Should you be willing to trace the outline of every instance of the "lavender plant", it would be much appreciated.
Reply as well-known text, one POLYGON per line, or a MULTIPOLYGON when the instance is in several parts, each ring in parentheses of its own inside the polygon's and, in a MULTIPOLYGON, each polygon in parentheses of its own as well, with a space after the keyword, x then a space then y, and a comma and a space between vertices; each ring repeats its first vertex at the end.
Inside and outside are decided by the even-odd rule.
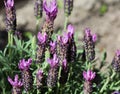
MULTIPOLYGON (((5 50, 0 51, 0 76, 1 74, 0 83, 0 94, 29 94, 120 94, 120 76, 119 72, 120 68, 120 64, 119 60, 120 54, 120 50, 116 51, 111 64, 106 68, 109 69, 104 72, 100 70, 105 66, 106 55, 107 57, 106 52, 104 52, 99 68, 95 67, 97 63, 95 59, 97 51, 96 52, 95 43, 97 38, 96 34, 92 34, 91 29, 85 29, 83 40, 84 44, 80 45, 81 41, 77 41, 76 32, 73 25, 68 23, 68 18, 72 12, 73 6, 73 0, 64 0, 64 10, 66 14, 67 19, 65 22, 63 30, 61 28, 61 34, 56 34, 54 28, 54 22, 57 16, 58 9, 56 0, 52 0, 49 2, 46 0, 36 0, 34 8, 35 8, 35 12, 37 20, 42 19, 42 9, 46 14, 46 18, 41 30, 37 28, 38 35, 33 35, 34 37, 26 41, 18 38, 18 37, 13 35, 13 33, 16 29, 16 20, 15 7, 14 0, 5 0, 6 20, 6 29, 9 33, 8 40, 8 45, 3 49, 5 50), (38 41, 36 43, 35 36, 36 36, 38 41), (13 81, 10 77, 14 77, 15 77, 13 81), (18 80, 18 74, 19 78, 22 80, 18 80), (80 46, 83 48, 78 47, 80 46), (11 42, 14 41, 14 45, 13 42, 11 42), (10 52, 9 50, 10 47, 10 52)), ((41 25, 38 22, 37 25, 41 25)))

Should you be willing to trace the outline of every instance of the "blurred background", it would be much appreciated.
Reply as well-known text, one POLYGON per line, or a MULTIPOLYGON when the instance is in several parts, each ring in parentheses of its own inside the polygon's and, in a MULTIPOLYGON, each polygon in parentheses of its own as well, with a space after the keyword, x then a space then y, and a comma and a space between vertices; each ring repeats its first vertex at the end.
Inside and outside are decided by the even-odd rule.
MULTIPOLYGON (((84 29, 88 27, 92 30, 92 32, 97 34, 98 36, 98 42, 96 46, 98 52, 97 53, 97 57, 95 58, 100 59, 98 58, 105 49, 107 52, 107 61, 110 62, 112 61, 114 55, 114 51, 115 53, 116 49, 120 49, 120 8, 120 0, 74 0, 74 8, 72 14, 69 19, 69 22, 73 24, 75 27, 75 31, 78 32, 80 41, 80 43, 83 37, 84 29)), ((26 31, 35 32, 36 24, 36 20, 34 16, 34 1, 36 0, 15 0, 16 11, 17 17, 17 30, 22 32, 26 31)), ((0 49, 4 48, 4 46, 7 42, 7 33, 5 30, 5 19, 4 0, 0 0, 0 49)), ((59 4, 59 12, 54 24, 55 28, 55 30, 57 30, 61 28, 63 28, 64 16, 63 4, 63 0, 58 0, 59 4)), ((44 16, 42 21, 41 19, 41 27, 43 23, 43 21, 45 17, 44 16)))

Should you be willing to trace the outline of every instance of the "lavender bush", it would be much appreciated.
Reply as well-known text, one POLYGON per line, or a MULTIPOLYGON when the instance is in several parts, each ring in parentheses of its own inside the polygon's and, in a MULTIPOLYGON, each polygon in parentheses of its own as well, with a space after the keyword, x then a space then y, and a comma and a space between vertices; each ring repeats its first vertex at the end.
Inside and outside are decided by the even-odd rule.
MULTIPOLYGON (((95 46, 97 38, 97 34, 92 34, 92 32, 89 28, 85 29, 83 41, 78 41, 77 35, 73 25, 68 23, 69 16, 71 15, 73 7, 73 0, 64 0, 64 10, 66 19, 64 23, 64 28, 60 30, 62 34, 56 34, 54 31, 54 20, 56 19, 58 10, 58 4, 56 0, 52 0, 49 2, 46 0, 35 0, 35 3, 33 7, 35 10, 36 24, 37 22, 35 32, 37 32, 37 35, 33 35, 28 41, 20 39, 17 35, 16 37, 15 33, 17 28, 16 21, 16 17, 14 0, 4 0, 6 13, 6 29, 8 33, 8 43, 4 49, 0 51, 0 94, 57 94, 120 94, 120 50, 117 50, 113 59, 105 72, 100 70, 105 66, 106 54, 104 51, 102 59, 99 63, 101 64, 99 68, 95 67, 96 63, 96 58, 95 54, 97 53, 95 46), (41 29, 40 26, 39 22, 42 17, 44 11, 46 15, 46 19, 41 29), (18 74, 20 79, 18 81, 18 74), (80 45, 83 48, 79 48, 80 45), (10 79, 14 77, 14 80, 10 79)), ((20 35, 20 32, 16 33, 20 35)))

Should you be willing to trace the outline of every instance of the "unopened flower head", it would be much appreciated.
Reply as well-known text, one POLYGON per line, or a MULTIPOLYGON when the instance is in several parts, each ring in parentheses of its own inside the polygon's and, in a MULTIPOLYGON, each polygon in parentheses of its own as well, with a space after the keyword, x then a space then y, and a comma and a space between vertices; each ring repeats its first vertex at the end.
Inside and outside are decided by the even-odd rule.
POLYGON ((83 75, 84 79, 87 81, 91 81, 95 78, 96 74, 97 73, 90 71, 92 70, 88 70, 86 73, 84 70, 83 75))
POLYGON ((31 58, 26 61, 25 60, 25 59, 20 60, 19 65, 19 69, 24 70, 28 70, 29 69, 31 64, 32 64, 32 59, 31 58))
POLYGON ((112 61, 112 66, 115 71, 118 72, 120 71, 120 50, 117 50, 115 53, 115 55, 112 61))
POLYGON ((18 75, 15 75, 15 77, 13 81, 9 76, 8 79, 9 82, 12 86, 17 87, 22 87, 23 85, 22 81, 20 80, 18 80, 18 75))
POLYGON ((6 27, 7 32, 8 31, 12 31, 12 32, 16 30, 16 25, 17 27, 16 20, 16 14, 15 9, 14 0, 4 0, 5 7, 6 15, 6 21, 5 19, 6 27))
POLYGON ((43 10, 43 0, 36 0, 35 3, 34 9, 36 18, 39 19, 42 17, 43 13, 42 14, 43 10))
POLYGON ((48 63, 50 64, 51 68, 56 67, 58 64, 58 59, 56 54, 54 54, 52 59, 48 59, 48 63))
POLYGON ((120 94, 120 92, 119 91, 115 91, 111 94, 120 94))
POLYGON ((47 38, 47 34, 45 32, 42 36, 42 33, 38 32, 37 39, 38 37, 38 44, 42 44, 46 42, 47 38))
POLYGON ((70 16, 73 9, 73 1, 75 0, 64 0, 64 11, 66 15, 66 16, 70 16))
POLYGON ((57 5, 57 4, 56 0, 52 0, 51 3, 50 1, 48 5, 47 0, 44 0, 43 5, 43 7, 46 13, 47 17, 47 19, 51 19, 49 20, 54 21, 55 17, 56 18, 58 10, 57 5))

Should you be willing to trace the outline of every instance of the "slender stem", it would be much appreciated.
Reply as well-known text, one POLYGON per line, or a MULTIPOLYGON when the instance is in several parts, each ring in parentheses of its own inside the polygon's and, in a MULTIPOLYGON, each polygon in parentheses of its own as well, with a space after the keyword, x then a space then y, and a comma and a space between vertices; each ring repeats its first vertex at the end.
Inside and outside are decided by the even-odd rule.
POLYGON ((64 31, 66 31, 66 29, 68 22, 68 17, 66 15, 64 25, 64 31))
POLYGON ((55 94, 58 94, 60 86, 60 85, 59 81, 61 76, 62 66, 60 66, 58 76, 58 81, 57 85, 58 85, 57 89, 57 93, 55 94))
POLYGON ((40 19, 39 17, 36 22, 36 33, 40 32, 39 31, 40 19))

